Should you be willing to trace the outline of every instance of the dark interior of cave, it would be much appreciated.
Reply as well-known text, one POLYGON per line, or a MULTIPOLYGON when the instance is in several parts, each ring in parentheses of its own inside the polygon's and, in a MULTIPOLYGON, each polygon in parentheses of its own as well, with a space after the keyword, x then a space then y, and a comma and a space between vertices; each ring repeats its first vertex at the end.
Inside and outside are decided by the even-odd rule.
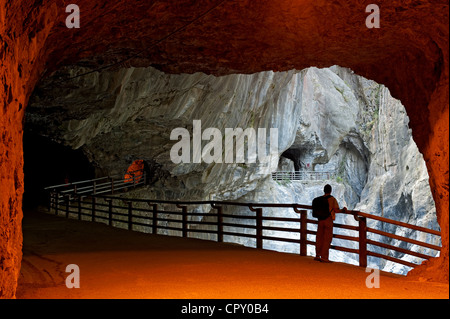
POLYGON ((73 150, 72 148, 64 146, 45 137, 36 134, 25 129, 23 141, 24 147, 24 179, 25 187, 23 199, 23 203, 24 209, 31 209, 40 206, 44 206, 48 204, 48 192, 44 189, 49 186, 62 184, 70 182, 86 180, 91 179, 95 177, 95 170, 93 166, 86 157, 81 150, 73 150))

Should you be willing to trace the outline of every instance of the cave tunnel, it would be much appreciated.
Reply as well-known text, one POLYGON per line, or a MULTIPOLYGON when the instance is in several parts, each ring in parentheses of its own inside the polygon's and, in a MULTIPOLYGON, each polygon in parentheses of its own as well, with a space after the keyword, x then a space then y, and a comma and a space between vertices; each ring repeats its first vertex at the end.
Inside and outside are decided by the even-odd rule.
POLYGON ((345 1, 243 1, 238 3, 231 1, 105 1, 79 1, 81 28, 67 28, 66 2, 60 1, 2 1, 0 5, 2 22, 0 26, 1 56, 0 74, 2 78, 0 129, 1 133, 0 152, 1 173, 0 198, 1 207, 0 224, 0 298, 14 298, 21 262, 22 228, 22 196, 27 187, 24 183, 24 169, 23 120, 28 101, 36 84, 64 66, 76 65, 99 70, 120 66, 151 67, 173 74, 201 72, 213 75, 220 75, 241 73, 247 74, 266 70, 281 71, 295 69, 300 70, 311 66, 324 67, 340 65, 387 86, 395 97, 402 101, 410 118, 410 124, 416 143, 426 162, 442 235, 442 250, 440 256, 415 269, 416 273, 434 280, 448 282, 448 189, 448 120, 449 116, 448 71, 448 1, 424 1, 420 2, 380 1, 381 15, 381 28, 368 28, 365 22, 368 14, 365 9, 372 1, 361 1, 356 4, 345 1))
POLYGON ((281 156, 289 159, 294 162, 293 163, 295 171, 299 171, 300 169, 304 169, 306 168, 304 164, 302 167, 302 164, 300 160, 300 157, 301 151, 297 149, 287 149, 281 156))
POLYGON ((48 193, 44 189, 49 186, 84 180, 94 179, 95 175, 95 169, 86 157, 81 150, 75 150, 52 141, 48 138, 38 135, 26 130, 24 133, 23 143, 24 153, 24 183, 23 206, 24 210, 47 205, 48 193))

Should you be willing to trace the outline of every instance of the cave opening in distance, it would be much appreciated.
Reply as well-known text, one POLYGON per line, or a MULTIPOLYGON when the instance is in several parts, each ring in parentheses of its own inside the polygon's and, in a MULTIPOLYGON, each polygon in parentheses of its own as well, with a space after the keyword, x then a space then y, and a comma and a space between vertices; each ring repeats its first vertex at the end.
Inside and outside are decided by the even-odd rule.
POLYGON ((75 181, 91 179, 95 177, 95 169, 80 149, 76 150, 53 141, 50 138, 39 135, 29 130, 25 127, 23 140, 24 156, 24 185, 23 206, 25 210, 30 209, 35 209, 39 206, 44 206, 48 204, 48 193, 45 189, 45 187, 73 182, 75 181))
MULTIPOLYGON (((94 169, 80 149, 72 150, 80 144, 95 162, 100 172, 121 172, 125 182, 139 181, 143 176, 132 172, 145 171, 152 183, 140 189, 129 188, 128 198, 149 199, 206 200, 208 196, 219 194, 221 200, 310 204, 312 198, 322 193, 324 180, 297 187, 287 184, 279 185, 261 177, 253 180, 246 177, 256 175, 252 165, 231 165, 225 167, 202 165, 173 165, 166 153, 170 150, 169 131, 173 128, 192 122, 192 118, 171 118, 180 107, 193 116, 206 116, 201 119, 213 126, 228 119, 227 126, 261 126, 260 122, 282 129, 281 135, 292 142, 277 154, 284 167, 294 170, 335 171, 339 175, 331 182, 341 203, 355 209, 364 197, 365 212, 372 213, 371 209, 378 209, 382 201, 384 216, 395 219, 398 200, 404 203, 405 196, 402 191, 399 199, 395 196, 387 197, 386 193, 396 194, 391 188, 364 191, 368 179, 371 161, 378 167, 378 159, 371 157, 377 148, 376 141, 383 140, 383 152, 387 151, 391 142, 409 141, 407 121, 394 115, 404 115, 404 110, 399 109, 398 114, 384 112, 392 105, 378 106, 383 90, 369 80, 360 80, 353 86, 337 76, 353 72, 336 66, 333 69, 312 69, 287 73, 301 82, 303 102, 296 106, 302 110, 294 116, 285 109, 286 101, 296 101, 296 96, 289 96, 289 81, 277 83, 274 79, 273 90, 259 96, 266 102, 262 111, 256 103, 244 104, 251 91, 260 89, 256 85, 249 90, 233 87, 232 93, 221 95, 220 90, 227 91, 227 86, 217 85, 222 81, 233 84, 232 77, 254 83, 252 77, 259 77, 263 82, 271 77, 266 73, 247 75, 236 75, 215 78, 197 74, 198 79, 192 88, 163 86, 167 91, 152 91, 145 87, 155 74, 159 79, 170 78, 171 82, 190 83, 189 75, 167 75, 152 69, 132 69, 94 75, 106 82, 120 83, 122 90, 111 88, 100 81, 93 87, 85 88, 82 81, 68 91, 64 88, 57 101, 53 101, 53 96, 58 95, 60 88, 47 86, 52 93, 47 97, 44 90, 36 90, 37 97, 32 95, 28 111, 32 114, 33 128, 44 135, 55 135, 58 140, 66 140, 73 147, 66 147, 26 131, 24 139, 25 165, 25 202, 32 193, 28 192, 27 182, 31 177, 40 182, 43 178, 27 172, 31 170, 52 172, 52 179, 39 187, 63 183, 68 176, 69 180, 91 179, 94 175, 94 169), (239 118, 234 115, 216 117, 211 107, 219 107, 228 103, 240 109, 239 118), (362 81, 369 89, 364 93, 372 98, 368 106, 360 104, 353 89, 362 86, 362 81), (388 130, 394 138, 376 135, 387 128, 380 119, 392 118, 397 127, 391 125, 388 130), (33 163, 39 145, 45 145, 49 159, 44 156, 33 163), (109 98, 100 101, 91 97, 97 95, 99 86, 106 89, 99 94, 109 98), (326 119, 326 125, 314 118, 318 108, 325 114, 318 119, 326 119), (120 77, 124 72, 134 75, 129 77, 129 83, 122 83, 120 77), (148 95, 143 98, 138 91, 143 88, 148 95), (47 122, 58 123, 50 128, 45 126, 47 122), (370 193, 376 194, 377 199, 371 202, 370 193), (199 94, 198 86, 209 89, 199 94), (273 123, 266 120, 267 113, 273 118, 273 123), (317 81, 315 86, 307 86, 312 80, 317 81), (278 94, 286 94, 278 99, 272 99, 278 94), (320 82, 320 93, 313 91, 318 88, 320 82), (164 112, 159 111, 164 102, 164 112), (284 110, 278 114, 272 110, 284 110), (212 102, 205 106, 204 100, 212 102), (352 115, 345 115, 348 110, 352 115)), ((411 174, 416 166, 407 157, 402 146, 400 151, 387 162, 383 156, 383 168, 389 175, 392 167, 405 166, 404 170, 411 174), (395 161, 406 156, 400 166, 395 161)), ((298 253, 298 244, 281 245, 269 243, 263 248, 291 253, 298 253)), ((357 264, 357 259, 340 252, 329 256, 334 261, 357 264)), ((225 236, 224 241, 254 247, 254 241, 241 236, 238 240, 225 236)), ((406 275, 407 268, 397 268, 391 264, 375 264, 378 268, 406 275)), ((403 207, 401 217, 406 221, 417 216, 411 211, 412 201, 407 209, 403 207)), ((211 238, 193 233, 190 237, 211 240, 211 238)), ((296 213, 290 212, 285 217, 297 218, 296 213)), ((349 220, 342 219, 337 222, 348 224, 349 220)), ((339 242, 342 247, 355 248, 339 242)), ((178 235, 168 230, 167 235, 178 235)), ((339 232, 344 237, 352 234, 339 232)), ((310 244, 308 256, 313 250, 310 244)), ((236 209, 233 213, 244 213, 236 209)))
MULTIPOLYGON (((52 77, 44 79, 31 98, 28 108, 35 129, 45 135, 54 136, 75 148, 82 146, 103 173, 122 172, 129 167, 124 181, 132 181, 130 171, 146 168, 148 187, 128 196, 142 196, 146 199, 193 200, 207 200, 211 199, 262 202, 272 201, 276 202, 310 204, 313 198, 322 194, 323 184, 329 182, 334 186, 334 193, 341 205, 393 219, 416 222, 426 227, 437 228, 435 208, 429 188, 424 161, 417 149, 408 126, 409 120, 402 104, 391 96, 386 87, 356 74, 350 69, 334 66, 321 69, 314 67, 284 72, 262 72, 248 75, 238 74, 215 77, 200 73, 192 74, 167 74, 153 68, 130 68, 95 72, 60 83, 52 77), (227 127, 279 128, 279 153, 273 155, 281 159, 281 170, 321 172, 332 173, 332 180, 309 181, 298 187, 292 184, 277 185, 265 179, 270 172, 265 172, 257 165, 237 165, 196 163, 182 164, 172 163, 168 155, 172 143, 169 137, 171 130, 177 127, 189 127, 193 120, 201 120, 204 126, 215 127, 222 131, 227 127), (403 197, 412 193, 417 204, 412 203, 399 215, 396 208, 403 197)), ((336 260, 357 261, 341 254, 335 256, 336 260)), ((57 76, 73 72, 66 68, 57 72, 57 76)), ((238 243, 252 246, 245 238, 238 243)), ((393 271, 407 272, 404 268, 393 271)), ((346 224, 350 220, 339 220, 346 224)))

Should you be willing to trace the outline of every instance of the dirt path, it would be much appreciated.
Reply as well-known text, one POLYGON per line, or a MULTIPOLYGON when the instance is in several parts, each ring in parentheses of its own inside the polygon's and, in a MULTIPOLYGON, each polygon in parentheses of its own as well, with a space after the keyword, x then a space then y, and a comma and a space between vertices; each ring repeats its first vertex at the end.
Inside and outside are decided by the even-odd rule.
POLYGON ((341 263, 326 264, 314 261, 312 257, 301 257, 297 255, 253 249, 231 244, 221 244, 209 241, 145 234, 109 227, 104 224, 72 220, 36 212, 26 212, 23 223, 24 239, 22 268, 16 298, 44 298, 48 299, 59 298, 90 298, 213 299, 340 299, 345 298, 364 299, 369 298, 396 299, 449 298, 449 288, 446 284, 411 281, 404 276, 382 273, 380 279, 380 288, 366 288, 366 279, 369 274, 362 268, 341 263), (65 282, 67 275, 64 268, 69 264, 77 264, 80 270, 80 288, 67 289, 65 282))

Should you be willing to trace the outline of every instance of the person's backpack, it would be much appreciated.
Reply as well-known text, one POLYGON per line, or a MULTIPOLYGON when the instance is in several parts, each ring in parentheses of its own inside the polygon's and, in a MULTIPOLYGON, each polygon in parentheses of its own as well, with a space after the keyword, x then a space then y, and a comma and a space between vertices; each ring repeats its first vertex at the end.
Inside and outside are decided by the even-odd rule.
POLYGON ((318 220, 323 220, 327 218, 331 215, 329 207, 328 199, 332 196, 330 195, 326 195, 328 196, 322 196, 314 198, 312 202, 312 213, 313 217, 320 219, 318 220))

